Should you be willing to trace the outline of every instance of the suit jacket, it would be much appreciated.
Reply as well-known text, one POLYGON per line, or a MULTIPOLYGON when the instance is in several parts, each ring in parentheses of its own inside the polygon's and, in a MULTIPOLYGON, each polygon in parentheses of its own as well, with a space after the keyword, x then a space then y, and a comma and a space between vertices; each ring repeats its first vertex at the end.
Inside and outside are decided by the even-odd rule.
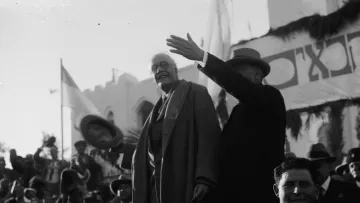
POLYGON ((338 180, 331 178, 328 189, 327 190, 323 196, 319 198, 320 203, 356 203, 360 202, 360 189, 355 186, 354 184, 339 180, 338 180))
MULTIPOLYGON (((215 109, 212 100, 205 87, 199 85, 191 82, 181 81, 174 91, 169 97, 169 102, 166 108, 165 114, 162 125, 162 156, 160 172, 160 203, 190 203, 193 196, 193 191, 196 183, 201 183, 204 179, 215 184, 217 182, 218 168, 218 147, 220 132, 220 128, 215 109)), ((136 149, 134 153, 132 167, 133 199, 133 203, 149 203, 150 189, 149 184, 150 176, 148 168, 152 158, 149 155, 149 135, 152 123, 155 119, 154 108, 148 118, 144 126, 136 149)), ((160 105, 160 98, 155 106, 160 105)))
POLYGON ((284 100, 279 90, 271 86, 253 84, 235 71, 224 62, 209 53, 205 67, 197 67, 201 71, 229 93, 239 100, 239 104, 234 107, 228 120, 223 129, 221 137, 220 154, 220 159, 221 163, 218 186, 223 202, 230 201, 236 199, 240 190, 244 196, 252 196, 256 197, 256 191, 265 191, 276 200, 273 194, 272 187, 274 183, 273 176, 273 169, 282 162, 284 155, 284 148, 286 132, 286 112, 284 100), (263 186, 264 190, 258 188, 263 186))

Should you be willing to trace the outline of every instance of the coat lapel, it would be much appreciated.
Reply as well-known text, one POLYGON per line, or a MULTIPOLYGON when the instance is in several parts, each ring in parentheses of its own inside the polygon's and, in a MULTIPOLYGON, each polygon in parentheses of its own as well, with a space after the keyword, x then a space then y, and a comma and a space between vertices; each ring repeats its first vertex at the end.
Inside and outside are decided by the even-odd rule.
POLYGON ((187 94, 190 88, 190 83, 186 82, 187 81, 182 80, 177 87, 170 96, 169 101, 167 105, 163 122, 162 141, 162 155, 164 156, 165 153, 168 145, 171 138, 172 132, 177 118, 182 108, 187 94))

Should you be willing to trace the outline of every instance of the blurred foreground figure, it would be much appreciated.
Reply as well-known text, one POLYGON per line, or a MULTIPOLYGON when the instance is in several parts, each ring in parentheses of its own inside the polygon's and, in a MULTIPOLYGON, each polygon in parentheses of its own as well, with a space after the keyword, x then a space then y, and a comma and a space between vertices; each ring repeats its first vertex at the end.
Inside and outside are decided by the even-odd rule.
POLYGON ((231 202, 238 198, 240 191, 243 199, 250 200, 258 197, 258 190, 262 193, 261 197, 269 202, 275 202, 277 201, 271 189, 273 184, 272 176, 272 172, 275 167, 281 163, 284 158, 284 150, 286 131, 286 112, 284 100, 279 90, 271 86, 262 84, 264 79, 270 72, 270 67, 268 63, 262 60, 259 53, 255 50, 248 48, 236 50, 236 54, 234 58, 225 62, 199 48, 188 33, 187 40, 176 36, 172 36, 167 41, 168 46, 172 47, 171 52, 184 56, 185 58, 199 62, 198 69, 236 98, 239 102, 233 109, 229 119, 225 125, 221 136, 220 153, 220 171, 217 192, 218 199, 214 198, 214 202, 231 202))
POLYGON ((157 54, 152 59, 152 63, 151 70, 155 81, 161 90, 162 95, 154 107, 147 120, 143 128, 133 159, 133 203, 189 203, 193 200, 195 201, 203 199, 211 188, 215 187, 217 182, 218 168, 218 146, 220 131, 220 126, 212 100, 206 88, 195 83, 179 80, 177 67, 173 59, 168 54, 157 54))
MULTIPOLYGON (((317 174, 315 169, 312 165, 310 161, 304 158, 294 158, 292 159, 288 159, 274 169, 274 174, 275 184, 273 188, 276 195, 279 199, 279 203, 290 203, 294 202, 309 203, 314 203, 318 202, 317 198, 319 193, 316 183, 317 174)), ((264 198, 263 202, 267 202, 264 198)), ((261 197, 258 198, 261 199, 261 197)))

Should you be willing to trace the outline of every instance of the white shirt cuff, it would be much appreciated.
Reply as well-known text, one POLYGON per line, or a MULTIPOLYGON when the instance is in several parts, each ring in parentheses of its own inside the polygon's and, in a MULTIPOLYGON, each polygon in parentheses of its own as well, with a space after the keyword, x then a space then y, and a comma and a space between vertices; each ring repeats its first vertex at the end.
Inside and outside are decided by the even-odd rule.
POLYGON ((206 66, 207 61, 208 57, 208 53, 206 52, 204 52, 203 60, 201 61, 196 62, 203 68, 206 66))

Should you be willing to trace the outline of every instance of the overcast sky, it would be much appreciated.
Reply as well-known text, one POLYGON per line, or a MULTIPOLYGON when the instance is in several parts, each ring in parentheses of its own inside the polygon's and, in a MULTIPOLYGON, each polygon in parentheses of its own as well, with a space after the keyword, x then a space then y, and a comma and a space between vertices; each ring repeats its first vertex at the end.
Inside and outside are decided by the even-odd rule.
MULTIPOLYGON (((80 0, 0 0, 0 134, 0 140, 6 143, 9 147, 16 148, 21 156, 27 153, 34 153, 41 143, 42 129, 60 136, 60 94, 49 95, 49 88, 59 88, 60 82, 60 57, 62 57, 64 65, 81 89, 92 88, 96 85, 105 83, 111 79, 111 69, 115 68, 132 74, 140 80, 149 77, 149 60, 154 53, 168 50, 165 39, 171 34, 185 36, 188 31, 198 43, 204 35, 209 12, 209 0, 80 0)), ((263 34, 269 29, 267 6, 266 0, 240 0, 235 2, 233 20, 233 42, 249 37, 247 21, 250 20, 254 37, 263 34)), ((192 63, 175 55, 176 60, 180 67, 192 63)))

